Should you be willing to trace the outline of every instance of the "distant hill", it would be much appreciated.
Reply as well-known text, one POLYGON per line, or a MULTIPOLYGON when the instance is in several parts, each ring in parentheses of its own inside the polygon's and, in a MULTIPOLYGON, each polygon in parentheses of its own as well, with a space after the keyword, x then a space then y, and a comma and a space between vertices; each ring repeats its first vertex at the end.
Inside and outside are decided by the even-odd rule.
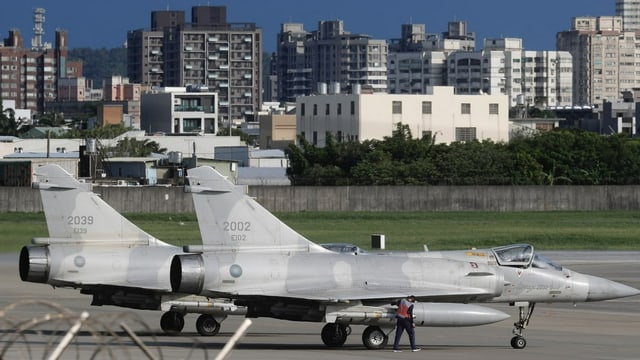
POLYGON ((126 64, 127 48, 102 49, 82 48, 69 49, 69 58, 72 60, 81 60, 83 64, 83 73, 84 77, 93 81, 93 88, 101 88, 104 77, 115 75, 127 76, 126 64))

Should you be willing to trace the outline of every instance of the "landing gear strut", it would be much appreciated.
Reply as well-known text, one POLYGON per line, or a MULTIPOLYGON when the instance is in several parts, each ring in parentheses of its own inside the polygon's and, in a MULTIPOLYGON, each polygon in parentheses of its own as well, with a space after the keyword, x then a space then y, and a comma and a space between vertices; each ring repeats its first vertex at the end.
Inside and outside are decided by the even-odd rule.
POLYGON ((347 338, 348 334, 347 326, 342 324, 332 323, 327 323, 323 328, 321 332, 321 336, 323 343, 329 347, 338 347, 342 346, 345 342, 347 338))
POLYGON ((517 303, 514 305, 518 306, 519 312, 519 318, 518 322, 514 323, 514 327, 513 332, 514 336, 511 340, 511 346, 516 349, 522 349, 526 347, 526 340, 522 334, 524 329, 528 326, 529 322, 534 310, 536 302, 530 303, 517 303))
POLYGON ((181 332, 184 327, 185 322, 183 314, 176 311, 168 311, 162 315, 160 323, 162 330, 166 332, 173 332, 177 333, 181 332))

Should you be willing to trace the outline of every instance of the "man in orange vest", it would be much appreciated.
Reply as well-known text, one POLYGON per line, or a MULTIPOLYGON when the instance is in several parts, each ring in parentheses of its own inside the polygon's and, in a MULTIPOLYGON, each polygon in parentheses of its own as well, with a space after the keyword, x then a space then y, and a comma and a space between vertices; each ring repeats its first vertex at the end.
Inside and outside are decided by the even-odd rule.
POLYGON ((415 345, 415 324, 413 321, 413 308, 415 300, 415 296, 411 295, 404 299, 403 299, 398 303, 398 308, 396 313, 397 323, 395 339, 393 348, 393 352, 402 352, 399 348, 399 343, 403 332, 405 329, 409 337, 412 352, 416 352, 422 350, 415 345))

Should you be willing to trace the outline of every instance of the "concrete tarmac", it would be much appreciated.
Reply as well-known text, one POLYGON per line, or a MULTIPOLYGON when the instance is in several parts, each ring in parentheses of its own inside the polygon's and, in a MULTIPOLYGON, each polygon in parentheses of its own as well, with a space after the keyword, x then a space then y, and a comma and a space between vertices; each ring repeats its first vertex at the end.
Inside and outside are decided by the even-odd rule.
MULTIPOLYGON (((525 335, 527 343, 526 349, 516 350, 509 345, 513 323, 517 317, 517 309, 503 304, 489 305, 511 314, 512 318, 496 324, 464 328, 416 328, 417 342, 423 351, 416 353, 409 352, 407 335, 403 336, 403 353, 392 353, 390 344, 383 350, 368 350, 362 345, 361 336, 365 326, 354 326, 346 344, 340 348, 326 348, 320 338, 321 323, 301 323, 263 318, 251 319, 253 323, 230 355, 228 359, 384 359, 395 358, 520 360, 525 359, 640 359, 640 296, 592 303, 566 304, 538 304, 525 335)), ((18 273, 17 254, 0 254, 0 359, 16 359, 45 358, 44 354, 51 354, 83 310, 89 312, 89 318, 80 328, 77 336, 63 352, 60 359, 101 359, 144 358, 145 354, 126 334, 121 325, 122 321, 137 333, 153 358, 174 359, 214 359, 245 318, 231 317, 223 322, 221 332, 215 337, 200 337, 195 330, 196 314, 187 314, 184 332, 176 335, 163 334, 159 326, 161 312, 134 310, 115 307, 90 307, 91 297, 72 289, 54 289, 47 285, 21 282, 18 273), (73 313, 68 314, 48 306, 52 303, 59 304, 73 313), (35 300, 47 302, 31 304, 35 300)), ((544 255, 576 271, 606 278, 640 288, 640 252, 548 252, 544 255)))

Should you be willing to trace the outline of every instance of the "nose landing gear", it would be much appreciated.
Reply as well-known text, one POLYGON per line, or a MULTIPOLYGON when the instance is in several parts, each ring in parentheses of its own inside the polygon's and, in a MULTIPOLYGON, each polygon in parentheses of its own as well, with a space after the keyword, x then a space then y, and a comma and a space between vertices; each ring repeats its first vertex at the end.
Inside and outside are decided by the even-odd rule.
POLYGON ((518 322, 514 323, 514 327, 513 332, 514 336, 511 340, 511 346, 516 349, 522 349, 526 347, 527 342, 523 335, 523 331, 528 325, 531 317, 535 308, 535 302, 531 303, 526 302, 522 303, 515 303, 519 310, 519 318, 518 322))

